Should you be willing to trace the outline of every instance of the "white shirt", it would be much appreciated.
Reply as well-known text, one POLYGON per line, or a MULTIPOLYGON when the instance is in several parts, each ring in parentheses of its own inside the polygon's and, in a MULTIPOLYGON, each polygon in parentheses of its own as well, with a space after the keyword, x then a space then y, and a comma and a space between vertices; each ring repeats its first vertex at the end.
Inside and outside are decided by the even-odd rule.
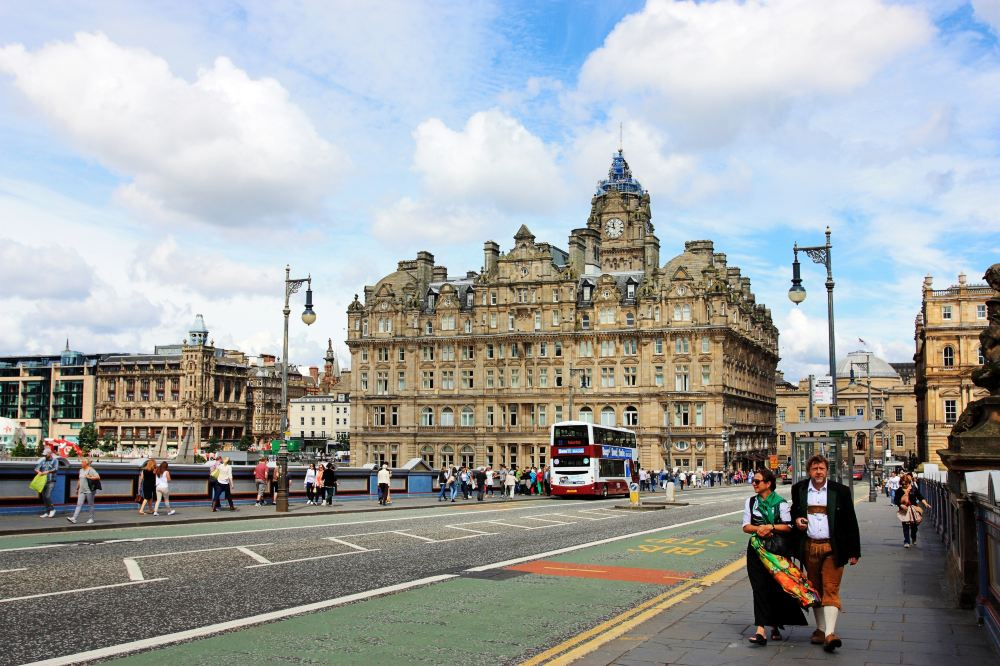
POLYGON ((377 484, 389 484, 391 475, 389 469, 380 469, 377 474, 377 484))
POLYGON ((306 470, 305 477, 305 484, 315 484, 316 479, 317 475, 316 471, 310 468, 306 470))
MULTIPOLYGON (((751 506, 756 495, 753 495, 746 500, 743 515, 743 524, 744 526, 752 523, 752 516, 757 516, 763 520, 763 516, 760 510, 760 501, 751 515, 751 506)), ((791 522, 790 504, 785 500, 779 506, 779 510, 780 522, 789 523, 791 522)), ((765 525, 768 522, 764 520, 765 525)))
MULTIPOLYGON (((815 539, 826 539, 830 538, 830 534, 828 518, 827 514, 815 513, 807 513, 807 519, 808 523, 807 532, 807 537, 815 539)), ((827 490, 828 482, 824 482, 824 484, 818 491, 814 486, 811 480, 807 484, 807 506, 827 506, 827 490)))

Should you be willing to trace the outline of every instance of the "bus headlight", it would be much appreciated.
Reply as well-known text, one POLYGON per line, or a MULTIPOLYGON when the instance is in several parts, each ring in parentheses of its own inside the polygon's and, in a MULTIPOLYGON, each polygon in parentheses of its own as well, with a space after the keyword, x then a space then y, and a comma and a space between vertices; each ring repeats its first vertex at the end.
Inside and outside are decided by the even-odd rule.
POLYGON ((560 462, 561 461, 557 458, 555 458, 552 460, 552 464, 555 466, 559 466, 560 462))
POLYGON ((590 464, 590 459, 586 457, 583 460, 583 464, 588 465, 590 464))

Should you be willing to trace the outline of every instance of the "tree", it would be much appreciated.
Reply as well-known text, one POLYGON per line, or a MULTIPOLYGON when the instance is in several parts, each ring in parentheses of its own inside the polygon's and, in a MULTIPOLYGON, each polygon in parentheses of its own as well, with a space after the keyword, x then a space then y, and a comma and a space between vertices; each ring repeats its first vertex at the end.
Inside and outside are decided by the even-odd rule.
POLYGON ((221 444, 219 438, 215 436, 209 437, 209 439, 205 448, 206 452, 214 453, 218 452, 221 448, 221 444))
POLYGON ((111 432, 107 432, 97 445, 102 452, 111 452, 116 450, 118 446, 118 442, 116 436, 111 432))
POLYGON ((83 425, 78 434, 78 443, 82 450, 88 451, 99 447, 99 439, 97 431, 95 427, 91 422, 83 425))
POLYGON ((28 451, 23 441, 19 439, 15 444, 12 450, 12 457, 25 457, 28 455, 28 451))
POLYGON ((248 434, 244 434, 237 446, 238 450, 243 451, 247 451, 253 444, 253 438, 248 434))

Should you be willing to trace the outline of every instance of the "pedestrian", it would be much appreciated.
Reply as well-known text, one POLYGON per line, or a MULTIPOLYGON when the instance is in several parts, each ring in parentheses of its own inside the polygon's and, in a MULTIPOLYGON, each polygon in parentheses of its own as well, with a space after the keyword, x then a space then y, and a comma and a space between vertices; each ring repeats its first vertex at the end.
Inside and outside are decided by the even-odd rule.
POLYGON ((224 457, 217 469, 218 474, 216 480, 216 494, 213 503, 212 511, 214 512, 221 508, 221 501, 224 495, 228 501, 229 511, 236 511, 233 501, 232 495, 233 475, 229 457, 224 457))
POLYGON ((447 501, 448 497, 447 497, 449 489, 448 481, 449 475, 447 465, 442 465, 442 467, 438 474, 439 492, 438 501, 447 501))
POLYGON ((386 505, 389 495, 389 490, 391 474, 387 463, 383 463, 381 468, 377 474, 378 494, 378 503, 381 505, 386 505))
POLYGON ((212 452, 206 464, 208 465, 210 473, 209 478, 209 499, 214 502, 217 491, 217 468, 221 463, 221 459, 212 452))
POLYGON ((316 481, 316 468, 315 463, 312 463, 306 471, 305 476, 304 483, 307 500, 306 505, 313 505, 315 497, 314 494, 314 489, 316 481))
POLYGON ((76 509, 71 517, 67 517, 68 521, 75 524, 84 505, 89 505, 90 516, 86 523, 92 525, 95 521, 95 495, 100 486, 100 475, 91 465, 90 459, 85 457, 80 460, 81 467, 78 475, 77 490, 78 499, 76 509))
POLYGON ((257 490, 256 506, 264 506, 264 497, 267 487, 267 483, 269 475, 269 471, 266 458, 261 457, 254 469, 254 477, 257 490))
POLYGON ((323 472, 323 484, 325 495, 326 504, 332 507, 337 488, 337 483, 336 466, 330 461, 323 472))
POLYGON ((887 495, 889 499, 890 505, 895 506, 895 493, 899 490, 901 483, 900 477, 897 471, 894 469, 887 482, 887 495))
POLYGON ((516 466, 512 466, 511 470, 507 472, 504 480, 505 488, 505 498, 511 501, 514 497, 517 481, 516 466))
POLYGON ((482 502, 484 499, 486 489, 487 473, 480 467, 473 472, 473 477, 476 485, 477 497, 477 501, 482 502))
POLYGON ((316 475, 314 489, 314 505, 322 505, 325 501, 324 478, 325 469, 322 460, 316 466, 316 475))
POLYGON ((458 468, 453 466, 451 470, 451 478, 449 479, 450 491, 450 496, 451 502, 455 502, 456 500, 460 484, 460 477, 458 468))
POLYGON ((146 462, 144 467, 141 471, 139 477, 139 496, 141 500, 139 510, 139 515, 146 515, 146 506, 152 504, 155 498, 156 476, 156 464, 155 459, 150 458, 146 462))
POLYGON ((277 504, 277 498, 280 486, 284 485, 287 491, 287 480, 282 471, 281 465, 277 464, 273 467, 271 479, 272 495, 272 504, 277 504))
POLYGON ((814 455, 806 465, 808 477, 792 486, 792 515, 797 529, 805 533, 802 541, 800 560, 804 563, 810 584, 820 595, 821 607, 813 608, 817 627, 810 639, 811 643, 821 645, 830 654, 843 645, 835 631, 838 615, 842 607, 839 591, 845 564, 857 565, 861 553, 859 528, 849 487, 828 479, 829 462, 821 455, 814 455))
MULTIPOLYGON (((765 646, 768 641, 765 626, 771 626, 770 641, 782 641, 780 630, 787 626, 807 625, 807 621, 797 601, 785 592, 764 565, 755 547, 748 542, 746 559, 748 576, 752 590, 756 633, 748 639, 751 644, 765 646)), ((787 555, 784 538, 791 536, 792 529, 791 510, 789 503, 776 492, 776 477, 770 469, 761 469, 755 473, 752 482, 755 493, 746 500, 743 515, 743 533, 755 535, 765 543, 771 543, 773 552, 779 555, 787 555)))
POLYGON ((161 501, 165 503, 169 515, 173 515, 177 512, 171 508, 169 493, 169 485, 171 477, 169 470, 168 462, 164 460, 159 465, 156 470, 156 480, 155 484, 156 498, 153 514, 155 516, 159 516, 158 509, 161 501))
POLYGON ((900 487, 895 492, 893 499, 893 504, 898 507, 897 516, 902 525, 904 548, 910 548, 911 544, 915 546, 917 541, 917 528, 923 517, 923 509, 931 507, 914 483, 912 475, 904 474, 900 481, 900 487))
POLYGON ((489 497, 494 497, 494 489, 495 473, 491 466, 487 466, 485 473, 485 481, 486 491, 489 497))
POLYGON ((38 493, 45 510, 39 517, 48 518, 54 517, 56 512, 51 497, 55 485, 58 472, 58 459, 55 455, 52 447, 46 446, 43 450, 43 454, 34 467, 34 471, 36 475, 42 475, 46 478, 42 490, 38 493))

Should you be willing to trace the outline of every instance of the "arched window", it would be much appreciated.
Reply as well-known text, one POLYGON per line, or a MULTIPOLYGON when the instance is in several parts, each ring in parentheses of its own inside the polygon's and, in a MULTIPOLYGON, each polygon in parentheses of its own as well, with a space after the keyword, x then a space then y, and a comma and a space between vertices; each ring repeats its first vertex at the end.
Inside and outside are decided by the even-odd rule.
POLYGON ((590 318, 588 314, 583 314, 581 318, 581 328, 585 330, 590 329, 590 318))
POLYGON ((462 408, 461 415, 461 425, 464 427, 471 427, 475 425, 475 420, 474 411, 471 406, 466 406, 462 408))
POLYGON ((472 447, 468 445, 462 447, 460 454, 461 456, 461 464, 466 467, 470 468, 474 466, 474 451, 472 447))
POLYGON ((626 314, 626 326, 630 327, 634 326, 635 320, 634 314, 630 312, 626 314))
POLYGON ((448 445, 446 445, 441 448, 442 465, 450 467, 454 466, 455 459, 454 455, 454 451, 452 447, 448 445))
POLYGON ((945 346, 943 350, 943 365, 946 367, 953 367, 955 359, 954 358, 954 351, 953 347, 949 346, 945 346))
POLYGON ((638 426, 638 413, 637 409, 633 406, 627 406, 624 411, 624 422, 625 426, 638 426))
POLYGON ((589 423, 593 423, 593 410, 589 407, 582 407, 579 411, 579 420, 583 422, 589 423))
POLYGON ((420 456, 424 463, 430 467, 435 469, 435 461, 434 448, 428 445, 426 445, 420 448, 420 456))
POLYGON ((428 407, 424 407, 421 411, 421 426, 434 426, 434 413, 432 408, 428 407))
POLYGON ((616 426, 616 414, 613 408, 609 406, 605 406, 601 412, 601 425, 612 426, 616 426))
POLYGON ((446 407, 441 410, 440 421, 440 426, 447 427, 454 426, 454 414, 453 409, 449 407, 446 407))
POLYGON ((690 445, 687 441, 679 441, 674 443, 674 448, 678 451, 686 451, 689 449, 690 445))

